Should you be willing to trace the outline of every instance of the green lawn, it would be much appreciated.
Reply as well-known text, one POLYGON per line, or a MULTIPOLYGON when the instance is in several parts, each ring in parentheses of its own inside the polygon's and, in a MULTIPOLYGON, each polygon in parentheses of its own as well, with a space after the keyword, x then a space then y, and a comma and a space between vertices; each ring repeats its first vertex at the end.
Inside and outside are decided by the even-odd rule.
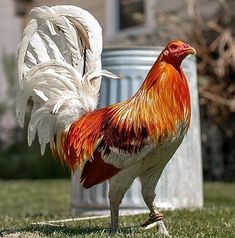
MULTIPOLYGON (((82 237, 86 238, 90 237, 109 237, 109 218, 89 221, 83 221, 71 222, 53 226, 45 225, 33 225, 30 223, 54 219, 63 219, 69 217, 70 181, 66 180, 48 180, 44 181, 41 180, 37 181, 0 181, 0 237, 9 238, 36 238, 40 237, 67 238, 82 237)), ((165 222, 172 237, 190 237, 197 238, 201 237, 208 238, 226 237, 235 238, 235 184, 219 183, 206 183, 204 187, 205 201, 205 206, 203 209, 193 210, 165 211, 165 222)), ((113 237, 131 237, 133 238, 156 237, 155 230, 145 231, 135 226, 146 219, 147 215, 135 215, 137 216, 121 217, 120 224, 123 229, 113 237)))

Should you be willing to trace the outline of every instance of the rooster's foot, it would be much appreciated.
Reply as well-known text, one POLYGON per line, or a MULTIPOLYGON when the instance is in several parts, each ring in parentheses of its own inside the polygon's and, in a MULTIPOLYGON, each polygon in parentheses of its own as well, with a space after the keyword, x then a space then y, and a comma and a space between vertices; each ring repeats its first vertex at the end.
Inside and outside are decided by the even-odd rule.
POLYGON ((159 212, 154 212, 156 213, 149 214, 149 219, 140 225, 145 229, 151 229, 155 227, 157 228, 157 234, 161 235, 165 237, 171 237, 168 232, 164 224, 163 219, 163 214, 159 212))

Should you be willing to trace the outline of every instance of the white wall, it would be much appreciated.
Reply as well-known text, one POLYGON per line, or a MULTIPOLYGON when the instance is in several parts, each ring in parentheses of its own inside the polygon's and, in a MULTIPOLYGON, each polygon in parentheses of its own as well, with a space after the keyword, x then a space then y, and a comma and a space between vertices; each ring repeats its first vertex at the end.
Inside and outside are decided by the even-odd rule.
POLYGON ((16 54, 21 35, 21 26, 20 19, 15 15, 15 11, 14 0, 1 0, 0 3, 0 99, 1 101, 6 94, 6 80, 2 62, 4 55, 6 55, 14 53, 16 54))
MULTIPOLYGON (((18 46, 21 36, 21 23, 20 19, 16 16, 15 11, 14 0, 0 0, 0 102, 4 102, 9 99, 7 97, 7 82, 6 77, 3 66, 3 59, 5 55, 14 54, 16 55, 18 46)), ((0 135, 0 139, 6 142, 10 140, 11 129, 13 128, 16 122, 15 121, 14 116, 12 111, 8 110, 0 120, 0 128, 1 132, 0 135)))

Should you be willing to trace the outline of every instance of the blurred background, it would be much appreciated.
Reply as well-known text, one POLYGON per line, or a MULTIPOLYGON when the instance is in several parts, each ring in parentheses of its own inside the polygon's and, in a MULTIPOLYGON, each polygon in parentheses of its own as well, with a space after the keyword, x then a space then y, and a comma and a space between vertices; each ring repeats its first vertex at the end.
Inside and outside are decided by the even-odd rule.
POLYGON ((197 49, 198 82, 200 103, 203 170, 204 181, 235 181, 235 26, 235 0, 180 0, 176 1, 166 0, 97 0, 93 1, 81 0, 66 1, 62 0, 0 0, 0 30, 1 34, 0 41, 0 179, 25 179, 68 178, 70 175, 67 169, 51 158, 52 156, 49 150, 41 157, 37 142, 28 148, 26 138, 26 131, 18 126, 15 117, 15 99, 17 84, 17 68, 16 61, 17 49, 23 29, 29 20, 28 13, 32 7, 44 5, 69 4, 77 5, 91 12, 97 19, 103 28, 104 40, 104 47, 121 46, 163 46, 171 39, 181 39, 188 42, 197 49))

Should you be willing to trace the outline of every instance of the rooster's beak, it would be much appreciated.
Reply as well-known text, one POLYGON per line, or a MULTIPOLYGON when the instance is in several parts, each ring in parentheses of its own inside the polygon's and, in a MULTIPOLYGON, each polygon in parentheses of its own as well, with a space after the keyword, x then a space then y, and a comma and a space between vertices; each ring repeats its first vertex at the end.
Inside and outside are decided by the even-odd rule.
POLYGON ((189 45, 189 46, 187 50, 187 54, 189 54, 196 55, 196 51, 194 47, 193 49, 193 47, 189 45))
POLYGON ((183 43, 180 48, 179 51, 180 51, 180 55, 183 55, 185 57, 188 55, 193 54, 191 55, 196 55, 196 52, 195 47, 194 49, 191 45, 184 43, 183 43))

